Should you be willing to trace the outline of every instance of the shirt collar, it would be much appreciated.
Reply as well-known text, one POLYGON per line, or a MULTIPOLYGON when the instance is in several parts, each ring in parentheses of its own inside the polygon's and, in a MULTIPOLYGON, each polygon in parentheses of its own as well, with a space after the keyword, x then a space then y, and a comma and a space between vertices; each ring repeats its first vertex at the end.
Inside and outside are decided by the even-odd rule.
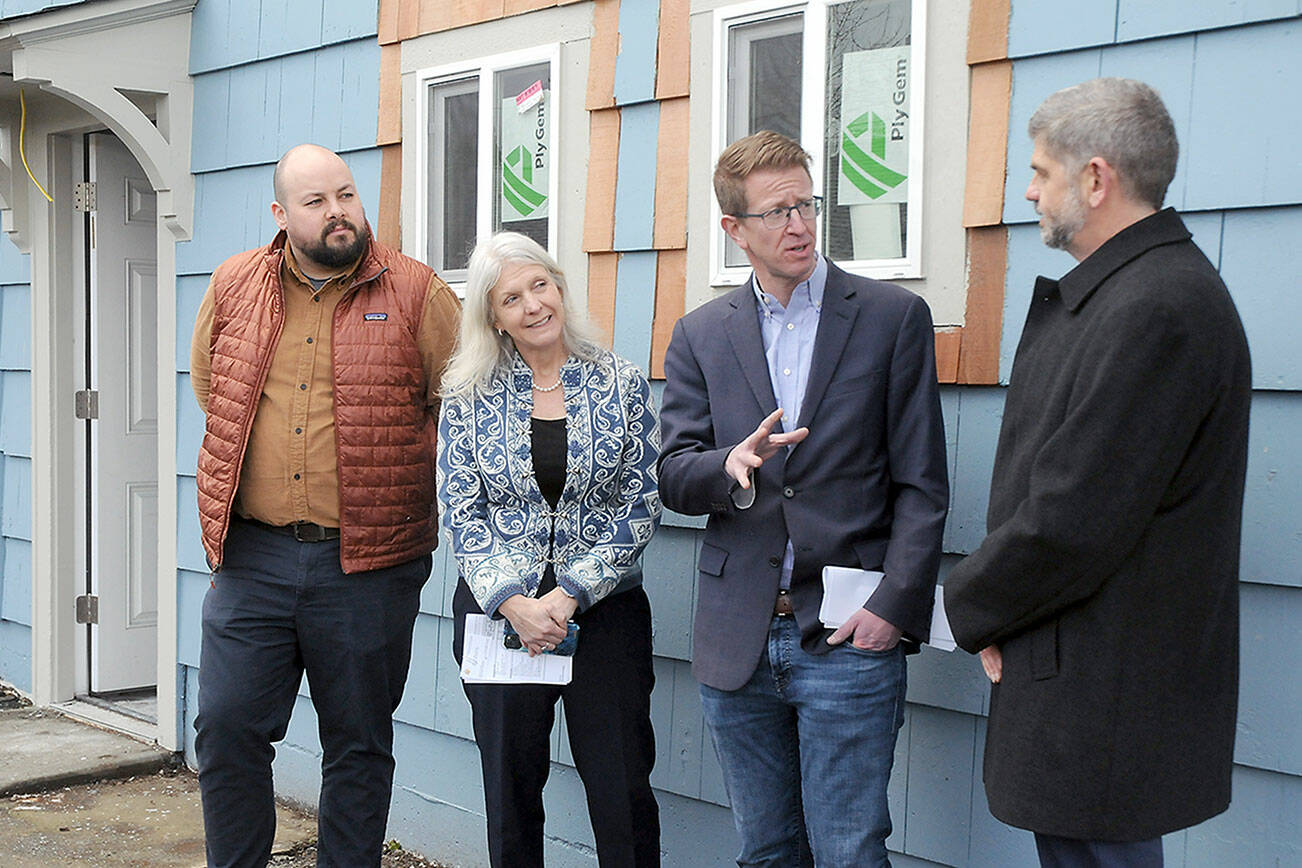
MULTIPOLYGON (((314 292, 316 291, 311 281, 301 270, 290 246, 287 242, 284 246, 284 260, 286 268, 296 281, 314 292)), ((322 290, 329 288, 335 288, 347 285, 350 280, 366 257, 362 255, 344 272, 329 279, 322 286, 322 290)))
MULTIPOLYGON (((816 252, 815 254, 816 262, 815 267, 808 278, 797 285, 792 293, 792 299, 802 292, 807 293, 810 306, 821 311, 828 272, 827 260, 816 252)), ((759 284, 757 277, 752 270, 751 282, 758 307, 760 312, 782 313, 784 309, 774 296, 764 291, 759 284)))

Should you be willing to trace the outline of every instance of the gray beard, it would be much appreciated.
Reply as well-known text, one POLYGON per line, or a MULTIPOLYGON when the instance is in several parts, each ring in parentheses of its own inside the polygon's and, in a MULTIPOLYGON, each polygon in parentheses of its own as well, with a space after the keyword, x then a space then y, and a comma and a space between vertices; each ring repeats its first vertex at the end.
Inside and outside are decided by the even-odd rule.
POLYGON ((1072 203, 1070 210, 1061 216, 1059 220, 1051 222, 1042 217, 1040 225, 1040 232, 1043 243, 1050 248, 1066 250, 1079 232, 1083 229, 1087 215, 1084 207, 1077 210, 1076 206, 1081 203, 1072 203))

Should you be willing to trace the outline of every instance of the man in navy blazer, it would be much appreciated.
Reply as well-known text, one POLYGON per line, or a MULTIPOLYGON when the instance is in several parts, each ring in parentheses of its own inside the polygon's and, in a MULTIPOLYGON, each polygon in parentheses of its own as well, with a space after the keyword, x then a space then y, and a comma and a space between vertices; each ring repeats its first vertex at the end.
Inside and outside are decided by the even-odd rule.
POLYGON ((906 690, 904 654, 928 638, 948 495, 943 426, 937 389, 931 316, 925 301, 900 287, 847 274, 816 252, 816 219, 822 200, 814 196, 808 155, 798 143, 770 131, 740 139, 722 152, 713 177, 724 229, 746 254, 754 273, 745 286, 698 308, 678 321, 666 356, 659 491, 666 507, 683 513, 710 515, 699 558, 699 587, 694 633, 694 670, 742 842, 738 865, 870 866, 887 864, 885 841, 891 828, 886 792, 906 690), (880 584, 835 632, 819 619, 825 565, 884 572, 880 584))

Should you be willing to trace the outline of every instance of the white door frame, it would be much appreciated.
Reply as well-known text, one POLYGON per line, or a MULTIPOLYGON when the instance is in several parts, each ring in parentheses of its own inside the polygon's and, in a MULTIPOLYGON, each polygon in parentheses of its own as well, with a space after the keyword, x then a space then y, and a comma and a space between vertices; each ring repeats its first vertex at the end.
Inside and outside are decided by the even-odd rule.
MULTIPOLYGON (((177 656, 176 322, 176 243, 190 238, 194 185, 189 170, 193 91, 188 72, 190 14, 196 0, 107 0, 71 6, 0 24, 0 52, 12 51, 14 83, 25 88, 30 99, 25 151, 31 171, 67 195, 71 190, 72 166, 67 134, 94 126, 107 127, 124 142, 146 174, 158 197, 157 252, 160 515, 157 546, 159 586, 158 721, 153 731, 137 732, 174 751, 182 747, 177 656), (40 116, 33 115, 31 102, 39 90, 60 99, 40 99, 40 116), (138 105, 142 94, 152 102, 153 122, 138 105)), ((80 282, 66 247, 72 226, 65 209, 53 210, 30 184, 18 158, 18 124, 14 121, 0 147, 0 221, 23 252, 31 252, 33 521, 32 688, 38 706, 72 701, 77 687, 77 654, 85 645, 73 616, 82 576, 77 575, 77 428, 72 397, 78 383, 75 334, 82 326, 69 313, 80 282)))

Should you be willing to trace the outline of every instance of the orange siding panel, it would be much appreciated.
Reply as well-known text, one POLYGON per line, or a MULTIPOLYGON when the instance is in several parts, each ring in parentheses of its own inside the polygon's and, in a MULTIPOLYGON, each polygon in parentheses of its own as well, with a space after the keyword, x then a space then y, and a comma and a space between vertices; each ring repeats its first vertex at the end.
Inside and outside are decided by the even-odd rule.
POLYGON ((611 108, 590 112, 590 130, 587 187, 583 243, 583 249, 588 252, 609 251, 613 246, 614 213, 618 168, 618 157, 620 133, 620 109, 611 108))
POLYGON ((398 21, 400 0, 379 0, 378 13, 378 42, 382 45, 397 43, 399 39, 399 28, 398 21))
POLYGON ((398 35, 401 40, 412 38, 420 34, 419 25, 419 19, 421 12, 421 0, 399 0, 398 25, 398 35))
POLYGON ((963 335, 963 328, 935 331, 935 353, 938 382, 944 384, 956 383, 958 378, 960 351, 963 335))
POLYGON ((401 97, 401 43, 381 45, 380 53, 379 105, 377 133, 377 145, 394 144, 402 140, 401 97))
POLYGON ((653 318, 650 370, 652 379, 664 379, 664 358, 675 324, 685 311, 686 250, 665 250, 658 253, 654 320, 653 318))
POLYGON ((1004 225, 968 229, 968 290, 964 332, 958 360, 958 382, 968 384, 997 384, 999 375, 999 362, 1006 275, 1008 232, 1004 225))
POLYGON ((558 5, 556 0, 505 0, 503 7, 503 16, 509 16, 551 7, 558 5))
POLYGON ((1008 58, 1008 34, 1010 10, 1010 0, 971 0, 969 24, 967 63, 973 64, 1008 58))
POLYGON ((422 0, 419 21, 420 34, 436 32, 488 21, 496 20, 504 17, 504 0, 422 0))
POLYGON ((1005 60, 976 66, 971 69, 968 156, 963 220, 966 227, 989 226, 1001 223, 1004 203, 1012 65, 1011 61, 1005 60))
POLYGON ((656 99, 662 99, 687 96, 689 92, 690 66, 689 25, 690 0, 660 0, 659 29, 657 60, 656 99))
POLYGON ((589 73, 586 101, 586 109, 593 110, 614 106, 614 84, 616 60, 619 50, 619 0, 595 0, 593 10, 593 28, 590 42, 589 73))
POLYGON ((617 273, 619 253, 591 253, 588 258, 589 271, 588 276, 588 314, 593 323, 598 327, 606 338, 608 344, 613 332, 617 273))
POLYGON ((380 242, 397 248, 401 248, 401 199, 402 177, 402 148, 400 144, 390 144, 381 147, 381 172, 379 198, 379 210, 375 228, 376 236, 380 242))
POLYGON ((657 172, 655 199, 653 246, 658 249, 686 247, 686 233, 688 176, 689 101, 685 96, 661 101, 657 150, 657 172))

